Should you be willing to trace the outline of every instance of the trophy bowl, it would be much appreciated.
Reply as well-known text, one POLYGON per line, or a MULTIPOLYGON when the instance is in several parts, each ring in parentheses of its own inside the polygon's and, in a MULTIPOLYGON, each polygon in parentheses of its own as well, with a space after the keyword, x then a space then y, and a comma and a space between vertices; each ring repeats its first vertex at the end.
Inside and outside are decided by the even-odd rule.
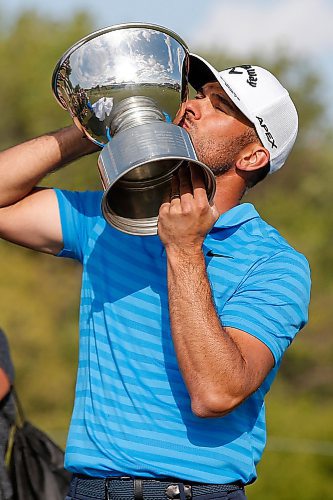
POLYGON ((83 38, 66 51, 57 64, 52 77, 53 92, 60 105, 69 112, 75 124, 85 133, 88 138, 102 148, 98 161, 98 167, 104 191, 101 208, 105 219, 116 228, 129 234, 148 235, 157 233, 158 212, 161 204, 169 199, 172 178, 181 165, 194 166, 200 170, 204 179, 209 200, 213 199, 215 192, 215 178, 209 168, 198 160, 190 138, 186 131, 172 122, 188 97, 188 80, 189 52, 185 43, 178 35, 164 27, 150 24, 130 23, 109 27, 95 32, 83 38))

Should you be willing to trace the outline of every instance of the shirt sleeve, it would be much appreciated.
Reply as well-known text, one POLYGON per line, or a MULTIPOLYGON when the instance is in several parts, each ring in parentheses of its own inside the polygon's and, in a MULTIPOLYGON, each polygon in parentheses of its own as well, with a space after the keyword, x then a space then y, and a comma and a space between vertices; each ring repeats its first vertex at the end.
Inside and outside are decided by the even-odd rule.
POLYGON ((62 257, 66 257, 78 260, 82 262, 85 248, 91 229, 99 216, 101 218, 101 204, 102 192, 82 192, 70 191, 55 189, 58 202, 61 222, 63 241, 63 248, 57 256, 62 257))
POLYGON ((242 330, 256 337, 268 346, 274 356, 275 364, 279 363, 283 354, 294 338, 298 331, 304 327, 308 320, 308 309, 310 297, 310 271, 308 263, 304 256, 295 251, 286 250, 275 254, 252 269, 241 283, 233 296, 228 300, 220 314, 220 318, 223 325, 242 330))

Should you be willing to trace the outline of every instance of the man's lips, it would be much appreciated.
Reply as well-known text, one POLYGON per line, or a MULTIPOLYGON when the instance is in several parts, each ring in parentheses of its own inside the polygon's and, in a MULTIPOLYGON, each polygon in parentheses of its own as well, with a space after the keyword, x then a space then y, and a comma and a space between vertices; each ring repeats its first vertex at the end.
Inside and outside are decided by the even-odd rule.
POLYGON ((189 125, 189 121, 185 114, 180 121, 178 125, 183 128, 185 129, 189 129, 190 128, 189 125))

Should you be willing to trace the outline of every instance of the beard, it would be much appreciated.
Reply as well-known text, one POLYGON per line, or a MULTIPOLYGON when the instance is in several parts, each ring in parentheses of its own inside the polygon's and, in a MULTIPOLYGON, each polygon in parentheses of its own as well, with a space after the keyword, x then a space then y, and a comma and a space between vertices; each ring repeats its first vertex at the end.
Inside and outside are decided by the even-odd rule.
POLYGON ((216 178, 223 175, 230 171, 233 166, 233 163, 228 163, 230 164, 224 164, 217 167, 210 167, 216 178))
POLYGON ((240 151, 246 146, 253 141, 253 131, 249 127, 249 130, 244 132, 241 136, 226 139, 222 139, 219 141, 205 137, 198 137, 195 133, 195 128, 191 134, 190 134, 198 159, 210 168, 216 177, 224 175, 235 167, 237 157, 240 151))
POLYGON ((198 139, 194 137, 193 142, 198 159, 210 168, 216 177, 223 175, 230 171, 235 164, 236 152, 239 148, 236 149, 236 145, 234 140, 230 140, 217 143, 217 141, 209 139, 198 139))

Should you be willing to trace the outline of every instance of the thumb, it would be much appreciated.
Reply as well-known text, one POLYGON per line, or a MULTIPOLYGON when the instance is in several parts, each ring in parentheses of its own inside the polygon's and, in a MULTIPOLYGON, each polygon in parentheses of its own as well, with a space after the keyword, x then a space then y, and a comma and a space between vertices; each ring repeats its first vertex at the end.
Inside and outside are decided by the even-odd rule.
POLYGON ((219 211, 218 210, 214 201, 214 199, 211 205, 211 212, 215 223, 217 221, 220 215, 219 211))

